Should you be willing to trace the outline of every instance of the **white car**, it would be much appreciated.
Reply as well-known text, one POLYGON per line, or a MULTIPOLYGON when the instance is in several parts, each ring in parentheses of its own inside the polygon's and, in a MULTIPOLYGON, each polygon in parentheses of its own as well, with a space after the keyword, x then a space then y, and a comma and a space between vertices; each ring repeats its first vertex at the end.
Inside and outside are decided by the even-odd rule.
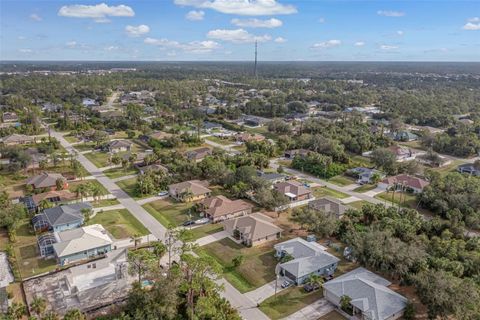
POLYGON ((158 193, 158 196, 164 196, 168 195, 168 191, 162 191, 158 193))
POLYGON ((205 224, 211 221, 210 220, 209 218, 202 218, 197 220, 196 219, 195 224, 205 224))

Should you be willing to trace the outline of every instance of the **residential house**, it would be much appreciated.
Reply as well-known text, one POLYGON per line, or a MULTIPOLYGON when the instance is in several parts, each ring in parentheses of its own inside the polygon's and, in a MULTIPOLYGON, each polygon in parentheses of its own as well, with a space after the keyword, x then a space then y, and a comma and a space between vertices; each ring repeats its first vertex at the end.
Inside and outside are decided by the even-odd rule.
POLYGON ((84 223, 84 215, 83 211, 85 210, 92 211, 92 204, 85 202, 71 204, 61 205, 56 207, 44 209, 40 214, 35 215, 32 219, 32 223, 34 227, 35 231, 40 231, 49 230, 54 232, 58 232, 78 228, 84 223))
POLYGON ((153 172, 157 172, 164 171, 162 172, 167 173, 170 171, 166 167, 160 164, 150 164, 152 165, 141 166, 137 166, 138 169, 140 174, 144 174, 148 172, 149 171, 153 172))
POLYGON ((0 143, 7 146, 15 145, 19 145, 30 144, 35 142, 35 140, 33 137, 21 134, 11 134, 11 135, 4 137, 0 138, 0 143))
POLYGON ((343 215, 350 207, 346 205, 341 201, 337 199, 332 197, 326 196, 309 202, 308 206, 312 209, 318 211, 322 211, 327 213, 334 214, 336 218, 341 218, 343 215))
POLYGON ((243 200, 231 200, 222 195, 211 197, 202 200, 199 204, 201 209, 204 213, 205 217, 211 219, 213 223, 237 217, 246 215, 251 213, 253 206, 249 203, 243 200))
POLYGON ((379 182, 378 187, 387 190, 393 189, 401 191, 409 191, 415 193, 421 193, 426 186, 429 185, 429 182, 423 179, 416 177, 410 176, 406 174, 401 174, 394 176, 388 177, 379 182))
POLYGON ((460 165, 457 167, 457 171, 461 173, 466 173, 475 176, 480 176, 480 168, 479 166, 475 166, 475 164, 471 163, 467 163, 465 164, 460 165))
POLYGON ((62 180, 63 184, 62 189, 66 189, 68 188, 68 184, 65 178, 62 174, 56 173, 50 173, 44 172, 40 174, 32 177, 30 177, 26 182, 26 186, 30 185, 35 189, 40 189, 44 188, 52 190, 57 190, 57 180, 62 180))
POLYGON ((351 299, 350 304, 352 308, 355 318, 363 319, 382 320, 393 320, 402 317, 408 301, 405 297, 388 288, 391 282, 361 267, 360 267, 327 282, 323 286, 324 298, 337 307, 341 309, 341 300, 344 295, 351 299))
POLYGON ((45 200, 54 205, 63 204, 71 202, 76 199, 76 195, 67 190, 55 190, 53 191, 49 191, 41 193, 30 195, 32 196, 23 197, 21 200, 24 204, 29 212, 37 212, 40 206, 41 202, 45 200))
POLYGON ((271 119, 260 117, 258 116, 246 115, 242 117, 242 121, 244 125, 252 127, 261 127, 265 125, 270 122, 271 122, 271 119))
POLYGON ((110 142, 109 142, 107 147, 109 152, 114 153, 129 151, 130 151, 133 143, 127 140, 114 140, 110 142))
POLYGON ((415 134, 410 132, 411 131, 403 131, 405 130, 401 131, 393 132, 387 135, 395 141, 399 141, 406 142, 414 141, 418 140, 419 136, 415 134))
POLYGON ((236 141, 242 143, 250 142, 254 141, 256 142, 265 140, 265 138, 263 135, 245 132, 241 133, 238 133, 235 137, 236 141))
POLYGON ((299 156, 303 158, 307 156, 311 151, 304 149, 291 149, 293 150, 289 150, 285 151, 284 156, 287 159, 292 159, 296 157, 297 156, 299 156))
POLYGON ((112 246, 113 240, 102 226, 98 224, 96 224, 54 233, 57 242, 53 244, 53 250, 61 266, 81 260, 96 257, 107 253, 112 250, 112 246))
POLYGON ((384 174, 378 170, 362 167, 357 167, 349 170, 349 174, 350 174, 357 178, 357 183, 362 185, 364 184, 368 184, 373 183, 374 177, 379 177, 377 178, 382 179, 386 176, 384 174))
POLYGON ((203 129, 207 131, 208 132, 210 132, 214 130, 222 129, 224 127, 221 124, 213 122, 208 121, 204 121, 203 125, 203 129))
POLYGON ((17 122, 19 121, 19 119, 18 115, 14 112, 4 112, 2 116, 2 120, 4 123, 8 123, 17 122))
POLYGON ((271 184, 274 184, 285 181, 287 177, 286 175, 278 173, 266 173, 259 170, 257 172, 257 176, 261 179, 271 184))
POLYGON ((241 241, 245 245, 250 247, 259 245, 269 241, 277 240, 281 237, 282 229, 274 224, 272 219, 269 217, 260 213, 251 214, 222 222, 225 231, 229 233, 234 238, 241 241))
POLYGON ((387 148, 389 150, 395 155, 396 159, 396 161, 400 162, 414 160, 418 154, 411 149, 410 148, 396 145, 394 145, 387 148))
POLYGON ((291 180, 293 181, 287 181, 278 183, 273 186, 279 192, 284 195, 292 202, 306 200, 314 198, 311 190, 306 187, 301 183, 297 181, 291 180))
POLYGON ((85 107, 92 107, 98 105, 95 99, 88 98, 84 98, 82 101, 82 105, 85 107))
POLYGON ((183 182, 169 185, 169 196, 179 201, 186 202, 202 200, 211 194, 211 190, 208 187, 208 181, 192 180, 183 182))
POLYGON ((310 242, 298 237, 274 245, 275 255, 280 261, 285 260, 287 262, 280 262, 279 266, 279 274, 287 278, 296 284, 301 285, 308 279, 310 275, 318 275, 326 277, 334 274, 340 259, 326 252, 326 248, 315 242, 310 242), (287 255, 290 259, 285 259, 287 255))
POLYGON ((200 161, 207 156, 211 155, 212 154, 212 150, 210 148, 206 147, 201 147, 203 148, 200 148, 192 150, 186 152, 185 155, 188 158, 186 159, 192 160, 197 162, 200 161))
POLYGON ((152 139, 155 139, 160 141, 163 140, 167 139, 173 136, 174 135, 166 132, 161 131, 157 131, 152 133, 148 136, 152 139))

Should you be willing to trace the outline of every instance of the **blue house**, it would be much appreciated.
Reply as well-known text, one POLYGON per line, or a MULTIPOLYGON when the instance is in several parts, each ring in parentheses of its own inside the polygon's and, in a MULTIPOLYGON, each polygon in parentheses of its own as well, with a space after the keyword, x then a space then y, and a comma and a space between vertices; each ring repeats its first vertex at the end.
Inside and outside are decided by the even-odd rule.
POLYGON ((55 238, 57 242, 53 244, 53 250, 57 258, 60 265, 65 265, 70 263, 103 255, 112 250, 112 246, 113 240, 102 226, 98 224, 87 226, 55 233, 55 238))
POLYGON ((340 260, 326 251, 326 248, 315 242, 310 242, 298 237, 275 245, 274 247, 276 251, 275 256, 281 260, 286 256, 290 256, 290 260, 279 264, 279 273, 280 275, 288 278, 296 284, 299 285, 303 284, 311 275, 330 276, 334 273, 340 260))
POLYGON ((84 222, 84 217, 83 210, 92 210, 92 205, 87 202, 68 204, 46 209, 42 213, 35 215, 32 219, 32 221, 35 231, 48 230, 58 232, 80 227, 84 222))

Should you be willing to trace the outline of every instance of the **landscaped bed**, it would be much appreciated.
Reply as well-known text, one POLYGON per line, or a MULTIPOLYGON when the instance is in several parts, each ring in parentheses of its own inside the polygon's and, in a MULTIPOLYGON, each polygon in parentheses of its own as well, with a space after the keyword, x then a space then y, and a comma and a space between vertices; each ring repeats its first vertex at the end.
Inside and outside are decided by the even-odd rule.
POLYGON ((275 268, 277 261, 274 257, 274 251, 270 243, 263 246, 249 248, 235 242, 228 238, 218 241, 201 247, 195 250, 197 254, 213 257, 223 268, 223 275, 227 280, 231 284, 242 293, 250 291, 274 280, 275 278, 275 268), (240 255, 244 257, 243 263, 239 267, 234 268, 231 260, 240 255))
POLYGON ((101 212, 97 213, 94 217, 89 220, 88 225, 97 224, 101 224, 111 235, 117 239, 122 239, 131 237, 135 235, 141 236, 149 234, 149 232, 128 210, 124 209, 118 210, 113 210, 101 212))
POLYGON ((175 202, 171 200, 158 200, 144 205, 143 206, 148 212, 164 226, 178 226, 182 224, 186 221, 190 219, 196 219, 200 217, 196 214, 192 208, 194 204, 190 203, 175 202), (191 213, 191 217, 188 216, 189 212, 191 213))
POLYGON ((292 287, 280 292, 280 293, 267 299, 260 304, 260 310, 264 312, 269 317, 272 319, 280 319, 292 314, 301 309, 313 303, 324 296, 321 289, 308 293, 301 287, 292 287))

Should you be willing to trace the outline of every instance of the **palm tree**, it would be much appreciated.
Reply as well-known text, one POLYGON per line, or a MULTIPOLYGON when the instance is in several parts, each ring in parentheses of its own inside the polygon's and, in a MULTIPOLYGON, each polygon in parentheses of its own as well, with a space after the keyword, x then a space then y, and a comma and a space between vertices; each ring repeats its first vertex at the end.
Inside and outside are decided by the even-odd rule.
POLYGON ((80 310, 76 309, 70 309, 64 316, 63 320, 85 320, 86 318, 85 316, 80 310))
POLYGON ((84 197, 86 197, 89 193, 89 189, 88 185, 84 184, 82 184, 77 187, 76 192, 77 197, 80 197, 83 202, 84 197))
POLYGON ((39 204, 39 208, 42 210, 46 210, 45 209, 53 207, 53 203, 47 199, 42 199, 44 200, 41 200, 39 204))
POLYGON ((105 193, 104 189, 102 188, 97 184, 91 184, 90 188, 91 194, 93 197, 95 202, 99 200, 105 193))
POLYGON ((136 249, 138 244, 139 244, 141 240, 141 236, 138 234, 133 234, 131 237, 131 242, 134 242, 134 248, 136 249))
POLYGON ((158 260, 158 266, 160 269, 161 264, 160 262, 162 257, 164 256, 167 250, 166 246, 161 242, 155 242, 153 248, 153 252, 157 258, 158 260))
POLYGON ((8 319, 13 319, 15 320, 20 319, 25 315, 27 311, 25 305, 24 305, 21 303, 13 302, 11 306, 8 307, 7 316, 8 319))
POLYGON ((46 308, 46 303, 45 299, 41 297, 35 296, 30 306, 31 311, 35 313, 37 316, 41 317, 46 308))
POLYGON ((323 285, 324 281, 323 277, 322 277, 319 275, 315 274, 311 274, 307 279, 306 283, 311 285, 315 287, 316 286, 320 287, 323 285))

